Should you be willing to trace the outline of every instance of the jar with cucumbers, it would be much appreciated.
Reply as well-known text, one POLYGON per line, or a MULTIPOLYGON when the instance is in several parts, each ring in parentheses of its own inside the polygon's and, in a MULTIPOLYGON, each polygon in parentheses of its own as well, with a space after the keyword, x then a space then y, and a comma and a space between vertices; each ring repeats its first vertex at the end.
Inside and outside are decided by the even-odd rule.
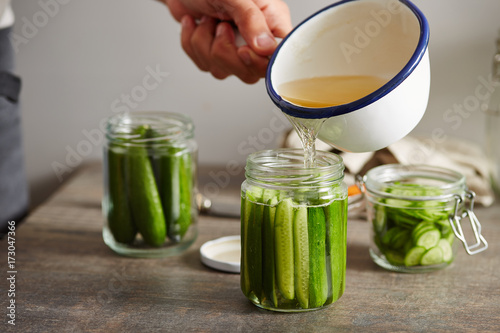
POLYGON ((342 159, 333 153, 317 151, 314 167, 304 168, 304 151, 300 149, 278 149, 257 152, 250 155, 247 160, 246 171, 246 180, 242 183, 241 206, 241 288, 245 296, 257 306, 265 309, 284 312, 305 311, 323 308, 337 301, 345 290, 347 199, 347 188, 344 182, 344 167, 342 159))
POLYGON ((106 143, 104 149, 104 187, 103 210, 105 221, 103 232, 104 242, 115 252, 122 255, 136 257, 161 257, 177 254, 188 248, 194 241, 197 235, 197 208, 195 203, 197 146, 193 136, 194 127, 190 118, 182 114, 166 112, 131 112, 116 115, 108 119, 106 130, 106 143))
POLYGON ((487 248, 487 243, 481 233, 481 226, 473 212, 474 193, 466 188, 465 177, 457 172, 443 168, 421 165, 406 166, 395 164, 380 166, 369 170, 361 181, 366 195, 368 220, 372 226, 370 254, 375 263, 384 268, 392 271, 412 273, 427 272, 444 268, 453 262, 457 249, 457 244, 460 240, 469 254, 481 252, 487 248), (474 234, 472 244, 467 243, 460 221, 468 219, 474 234))

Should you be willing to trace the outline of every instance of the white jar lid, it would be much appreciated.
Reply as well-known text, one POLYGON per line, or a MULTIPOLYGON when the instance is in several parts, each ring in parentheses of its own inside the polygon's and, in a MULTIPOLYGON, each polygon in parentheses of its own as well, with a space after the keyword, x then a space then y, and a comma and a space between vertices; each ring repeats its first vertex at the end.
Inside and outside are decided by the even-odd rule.
POLYGON ((209 241, 203 244, 200 249, 201 262, 212 268, 222 271, 233 273, 240 273, 241 239, 239 235, 235 236, 228 236, 209 241))

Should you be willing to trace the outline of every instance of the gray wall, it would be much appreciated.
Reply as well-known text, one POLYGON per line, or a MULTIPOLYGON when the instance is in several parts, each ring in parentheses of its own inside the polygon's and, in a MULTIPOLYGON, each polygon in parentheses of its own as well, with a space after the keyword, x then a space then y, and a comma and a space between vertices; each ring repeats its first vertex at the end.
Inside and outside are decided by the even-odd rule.
MULTIPOLYGON (((259 148, 276 146, 279 134, 268 130, 288 126, 276 111, 266 94, 263 82, 248 86, 233 78, 217 81, 207 74, 199 71, 184 54, 179 43, 179 27, 162 5, 151 0, 12 0, 16 14, 17 68, 24 81, 22 96, 24 139, 28 175, 34 202, 38 203, 71 174, 72 170, 83 162, 101 158, 101 138, 98 131, 101 121, 114 113, 115 108, 168 110, 186 113, 192 117, 196 125, 196 137, 200 147, 200 163, 225 165, 233 159, 243 164, 247 154, 255 143, 250 137, 256 137, 259 148), (151 71, 161 71, 156 87, 144 90, 143 81, 151 71), (128 107, 123 97, 127 95, 133 96, 128 107)), ((448 135, 464 138, 482 144, 484 119, 478 110, 472 108, 480 78, 486 78, 490 71, 495 39, 500 25, 500 1, 492 0, 475 1, 469 0, 414 0, 430 21, 431 31, 430 53, 432 70, 431 98, 427 113, 414 133, 429 134, 436 128, 443 128, 448 135), (455 105, 468 107, 460 114, 453 110, 455 105)), ((299 23, 303 18, 333 1, 310 0, 306 1, 290 0, 289 5, 294 23, 299 23)))

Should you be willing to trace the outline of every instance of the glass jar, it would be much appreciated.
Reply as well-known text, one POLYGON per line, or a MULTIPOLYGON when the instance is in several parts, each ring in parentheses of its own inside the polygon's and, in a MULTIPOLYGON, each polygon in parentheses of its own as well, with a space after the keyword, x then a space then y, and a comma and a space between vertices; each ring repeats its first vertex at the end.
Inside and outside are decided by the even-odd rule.
POLYGON ((118 254, 135 257, 162 257, 180 253, 193 243, 197 235, 197 207, 195 203, 197 152, 197 145, 193 138, 193 122, 185 115, 167 112, 130 112, 112 116, 107 122, 104 152, 104 187, 103 210, 105 221, 103 229, 104 242, 118 254))
POLYGON ((386 269, 399 272, 413 273, 434 271, 446 267, 454 260, 457 248, 456 237, 463 242, 465 248, 470 255, 486 250, 487 244, 481 234, 481 227, 473 211, 474 193, 467 190, 464 176, 457 172, 443 168, 421 165, 408 166, 393 164, 380 166, 369 170, 363 179, 367 208, 367 217, 372 226, 370 254, 375 263, 386 269), (468 217, 474 232, 475 244, 468 245, 460 221, 468 217), (467 200, 471 205, 466 207, 467 200))
POLYGON ((496 43, 496 53, 493 58, 492 76, 490 94, 485 104, 486 122, 486 155, 488 159, 490 176, 492 185, 492 187, 499 198, 500 196, 500 127, 500 30, 496 43))
POLYGON ((314 310, 325 307, 340 298, 345 288, 346 248, 347 188, 344 182, 344 166, 341 157, 332 153, 317 151, 316 164, 313 168, 304 168, 304 151, 300 149, 278 149, 256 152, 248 157, 246 167, 246 180, 242 183, 241 209, 241 288, 246 297, 257 306, 270 310, 286 312, 314 310))

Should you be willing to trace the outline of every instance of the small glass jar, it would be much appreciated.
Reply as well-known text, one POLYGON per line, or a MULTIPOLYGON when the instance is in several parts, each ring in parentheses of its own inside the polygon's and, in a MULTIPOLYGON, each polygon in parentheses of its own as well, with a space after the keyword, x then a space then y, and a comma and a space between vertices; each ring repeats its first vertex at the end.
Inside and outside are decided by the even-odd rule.
POLYGON ((130 112, 113 116, 108 119, 106 130, 106 143, 104 149, 104 187, 103 210, 105 221, 103 229, 104 242, 115 252, 122 255, 136 257, 161 257, 177 254, 188 248, 197 237, 197 222, 198 212, 195 201, 196 183, 197 145, 193 138, 193 122, 185 115, 167 112, 130 112))
POLYGON ((473 211, 474 193, 467 190, 464 176, 457 172, 443 168, 421 165, 408 166, 393 164, 380 166, 369 170, 363 179, 367 208, 367 217, 372 226, 371 245, 369 251, 372 258, 376 264, 391 271, 412 273, 427 272, 444 268, 453 262, 457 249, 456 237, 463 242, 465 248, 470 255, 486 250, 487 244, 481 234, 481 227, 473 211), (468 244, 460 223, 466 216, 470 220, 476 241, 475 244, 468 244), (466 201, 470 201, 470 206, 466 207, 466 201))
POLYGON ((496 43, 496 52, 493 58, 493 62, 491 83, 491 93, 489 95, 483 108, 486 116, 486 147, 485 147, 492 187, 498 197, 500 198, 500 126, 500 30, 496 43))
POLYGON ((257 306, 270 310, 286 312, 315 310, 331 304, 341 297, 345 288, 346 248, 347 188, 344 182, 344 166, 341 157, 332 153, 317 151, 315 167, 304 168, 304 151, 299 149, 278 149, 256 152, 248 157, 246 167, 246 180, 242 183, 241 209, 241 288, 246 297, 257 306))

